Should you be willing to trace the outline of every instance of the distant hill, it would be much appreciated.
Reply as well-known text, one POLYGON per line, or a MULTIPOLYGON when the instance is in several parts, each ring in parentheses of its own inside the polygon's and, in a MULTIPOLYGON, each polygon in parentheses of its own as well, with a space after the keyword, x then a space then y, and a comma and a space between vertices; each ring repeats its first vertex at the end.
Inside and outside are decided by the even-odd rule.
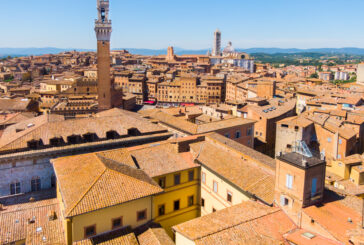
MULTIPOLYGON (((0 57, 15 56, 27 56, 36 55, 53 54, 57 54, 63 52, 69 51, 73 51, 75 49, 65 49, 50 47, 47 47, 43 48, 0 48, 0 57)), ((77 51, 93 51, 91 50, 81 49, 77 49, 77 51)))
MULTIPOLYGON (((293 49, 270 48, 260 48, 236 49, 241 52, 245 52, 250 54, 255 53, 276 54, 283 53, 287 54, 304 53, 336 54, 359 55, 364 55, 364 49, 358 48, 330 48, 308 49, 299 49, 291 48, 293 49)), ((55 54, 67 51, 71 51, 75 50, 80 51, 96 51, 91 49, 66 49, 50 47, 43 48, 0 48, 0 57, 15 56, 25 56, 36 55, 51 54, 55 54)), ((112 49, 115 50, 120 50, 125 49, 133 54, 148 55, 163 55, 167 53, 167 49, 146 49, 124 48, 112 49)), ((194 54, 205 55, 208 51, 208 49, 194 50, 178 48, 175 48, 175 52, 177 55, 194 54)))

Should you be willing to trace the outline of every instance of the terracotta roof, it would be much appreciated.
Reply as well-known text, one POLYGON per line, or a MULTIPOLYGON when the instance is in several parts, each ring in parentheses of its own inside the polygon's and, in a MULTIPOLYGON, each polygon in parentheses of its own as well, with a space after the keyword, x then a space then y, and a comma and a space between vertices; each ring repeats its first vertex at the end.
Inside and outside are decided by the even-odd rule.
POLYGON ((14 99, 0 99, 0 111, 27 111, 27 108, 31 102, 31 100, 27 99, 18 98, 14 99))
POLYGON ((175 244, 172 240, 167 234, 165 230, 162 228, 149 228, 148 230, 138 236, 138 240, 140 245, 173 245, 175 244))
POLYGON ((0 244, 7 244, 20 241, 25 240, 27 244, 66 244, 65 239, 62 220, 61 219, 61 213, 57 199, 50 199, 45 201, 15 205, 10 206, 6 206, 4 211, 0 211, 0 244), (55 212, 56 216, 56 220, 50 221, 48 215, 51 212, 55 212), (27 220, 35 220, 31 224, 27 220))
POLYGON ((111 206, 134 200, 159 193, 163 191, 149 176, 141 170, 124 164, 115 162, 95 153, 87 154, 61 158, 54 160, 53 164, 59 185, 60 190, 65 207, 65 216, 69 217, 111 206), (119 186, 123 191, 114 187, 119 186))
POLYGON ((294 110, 296 106, 296 100, 292 99, 288 101, 281 100, 284 103, 279 102, 280 100, 281 99, 270 99, 268 105, 261 106, 251 105, 247 105, 249 111, 250 110, 251 110, 255 112, 261 116, 267 118, 275 118, 284 115, 284 114, 294 110))
POLYGON ((362 216, 363 200, 355 197, 337 198, 335 194, 330 192, 325 192, 325 198, 324 202, 322 206, 311 206, 303 209, 303 212, 307 215, 333 236, 341 242, 348 243, 349 237, 348 233, 356 230, 361 229, 362 220, 362 216))
POLYGON ((343 244, 329 239, 328 239, 315 233, 309 232, 306 230, 301 229, 297 229, 285 235, 284 234, 285 239, 290 242, 297 245, 317 245, 321 244, 330 245, 338 245, 343 244), (311 237, 313 238, 308 238, 311 237))
POLYGON ((73 245, 139 245, 139 244, 135 235, 129 226, 126 228, 116 230, 98 235, 93 237, 76 242, 73 243, 73 245))
POLYGON ((198 142, 190 145, 192 151, 199 163, 200 163, 205 167, 209 169, 225 179, 243 191, 255 196, 268 204, 272 204, 274 200, 274 181, 275 183, 274 172, 270 168, 258 164, 251 160, 245 160, 240 156, 234 154, 230 151, 210 142, 198 142))
MULTIPOLYGON (((99 154, 106 158, 114 160, 118 162, 127 162, 128 165, 137 166, 151 177, 159 176, 171 173, 189 169, 198 167, 199 165, 194 163, 192 160, 188 160, 183 154, 192 154, 188 152, 186 153, 177 153, 177 145, 169 142, 163 142, 159 143, 151 144, 139 147, 136 149, 130 148, 132 149, 124 150, 120 149, 108 151, 99 154)), ((192 159, 192 155, 190 158, 192 159)))
POLYGON ((293 117, 286 118, 276 123, 279 124, 284 124, 292 126, 305 127, 307 127, 313 124, 313 122, 309 120, 304 117, 295 116, 293 117))
POLYGON ((364 159, 362 155, 358 154, 354 154, 344 158, 345 159, 339 160, 337 160, 347 165, 357 164, 361 164, 362 163, 364 159))
POLYGON ((253 161, 259 165, 262 165, 263 167, 267 167, 273 170, 275 170, 276 165, 276 161, 272 158, 251 148, 241 144, 233 140, 221 135, 217 133, 210 133, 206 135, 206 137, 207 141, 211 140, 212 142, 217 143, 233 150, 241 154, 244 158, 248 158, 253 161))
POLYGON ((3 116, 2 114, 0 117, 0 125, 9 125, 21 122, 22 121, 26 120, 30 118, 34 118, 36 116, 32 113, 28 112, 24 112, 22 113, 8 114, 3 116))
POLYGON ((173 227, 174 230, 189 239, 200 245, 204 244, 208 245, 219 244, 281 244, 284 234, 296 228, 295 224, 278 208, 270 207, 251 201, 246 201, 241 204, 218 211, 199 218, 191 220, 173 227))
POLYGON ((195 124, 188 121, 183 118, 173 116, 164 112, 160 110, 145 110, 140 112, 142 114, 146 117, 149 117, 153 119, 156 119, 162 123, 192 135, 196 134, 200 134, 217 131, 223 129, 228 128, 255 123, 256 121, 242 118, 235 118, 217 121, 200 125, 195 124))
POLYGON ((65 120, 63 116, 55 115, 44 115, 20 122, 5 129, 3 135, 0 139, 0 151, 4 151, 24 148, 28 147, 27 142, 33 140, 42 140, 44 145, 49 145, 52 138, 63 138, 64 142, 68 141, 67 137, 74 135, 82 135, 90 133, 95 133, 99 139, 106 138, 107 131, 115 131, 121 136, 128 135, 128 129, 137 128, 141 134, 145 134, 161 132, 165 132, 165 129, 157 125, 151 123, 147 120, 143 118, 138 114, 118 109, 114 109, 96 115, 96 117, 79 119, 65 120))

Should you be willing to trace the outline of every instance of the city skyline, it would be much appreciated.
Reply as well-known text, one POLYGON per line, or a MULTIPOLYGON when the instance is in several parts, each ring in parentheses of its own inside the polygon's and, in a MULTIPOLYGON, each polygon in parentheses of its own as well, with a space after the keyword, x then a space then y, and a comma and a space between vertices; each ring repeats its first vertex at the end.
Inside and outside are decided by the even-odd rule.
MULTIPOLYGON (((187 49, 212 49, 213 41, 213 33, 218 27, 222 33, 222 47, 231 41, 236 48, 274 47, 281 48, 332 48, 353 47, 364 48, 364 34, 357 31, 364 21, 360 17, 360 9, 364 6, 364 2, 357 0, 345 1, 345 6, 350 6, 350 11, 343 11, 341 0, 329 1, 325 0, 317 1, 310 0, 302 3, 283 0, 273 1, 259 0, 259 4, 242 1, 231 0, 224 4, 219 1, 211 1, 201 0, 196 3, 190 0, 182 4, 160 0, 151 3, 145 0, 141 0, 137 2, 111 1, 114 32, 112 39, 112 48, 138 48, 163 49, 170 45, 187 49)), ((44 0, 29 2, 15 0, 3 2, 0 13, 5 20, 11 20, 10 25, 3 21, 0 27, 7 37, 0 40, 0 47, 18 48, 39 47, 48 47, 84 49, 95 49, 95 36, 92 31, 92 23, 96 16, 94 12, 95 1, 83 0, 72 2, 68 0, 50 3, 44 0)))

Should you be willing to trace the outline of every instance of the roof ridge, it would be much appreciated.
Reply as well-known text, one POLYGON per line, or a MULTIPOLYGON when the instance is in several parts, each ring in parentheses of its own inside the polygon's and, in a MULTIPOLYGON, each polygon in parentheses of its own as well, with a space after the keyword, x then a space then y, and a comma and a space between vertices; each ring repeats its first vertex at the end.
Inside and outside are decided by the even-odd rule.
POLYGON ((154 233, 152 228, 150 226, 148 230, 150 230, 153 235, 153 236, 157 241, 159 245, 162 245, 155 233, 154 233))
MULTIPOLYGON (((342 239, 338 238, 337 233, 333 232, 331 231, 333 230, 331 230, 324 225, 319 222, 318 223, 316 219, 315 222, 316 223, 327 232, 333 236, 333 237, 339 241, 342 241, 340 240, 342 239)), ((302 212, 306 214, 309 218, 314 219, 313 217, 306 212, 304 211, 306 210, 302 210, 302 212)))
MULTIPOLYGON (((101 177, 106 172, 107 168, 101 161, 97 156, 96 157, 100 163, 104 166, 104 170, 101 173, 93 182, 86 191, 82 194, 80 198, 67 213, 68 216, 75 208, 83 199, 85 196, 92 188, 101 177)), ((95 153, 94 155, 96 155, 95 153)))
MULTIPOLYGON (((116 170, 111 167, 107 166, 106 163, 102 162, 100 158, 103 158, 115 164, 119 164, 120 166, 128 168, 132 170, 132 171, 136 171, 143 174, 147 177, 152 179, 151 177, 142 170, 137 168, 133 168, 133 167, 118 161, 96 154, 99 160, 100 160, 107 170, 110 170, 118 173, 135 179, 139 181, 150 185, 156 187, 160 187, 155 185, 154 185, 148 181, 144 180, 140 177, 139 176, 135 176, 134 173, 130 173, 133 175, 129 175, 123 172, 120 172, 116 170)), ((134 164, 136 164, 135 161, 134 164)))
POLYGON ((261 216, 246 220, 240 222, 236 224, 234 224, 219 230, 214 232, 210 232, 207 234, 200 236, 202 237, 197 237, 197 238, 193 240, 196 240, 201 239, 210 235, 221 232, 223 231, 237 226, 248 222, 262 218, 267 216, 281 211, 282 210, 278 209, 277 210, 269 212, 266 214, 261 216))

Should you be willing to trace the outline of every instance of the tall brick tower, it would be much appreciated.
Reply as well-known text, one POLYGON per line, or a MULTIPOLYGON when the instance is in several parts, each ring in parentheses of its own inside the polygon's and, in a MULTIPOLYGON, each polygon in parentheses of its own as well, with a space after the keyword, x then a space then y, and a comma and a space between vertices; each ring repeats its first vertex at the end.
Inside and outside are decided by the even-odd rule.
POLYGON ((110 54, 110 41, 112 29, 111 24, 111 20, 109 20, 109 0, 97 0, 98 19, 95 22, 95 29, 97 40, 97 54, 98 82, 98 107, 99 111, 107 110, 113 108, 113 84, 112 80, 110 76, 110 67, 111 63, 110 54))

